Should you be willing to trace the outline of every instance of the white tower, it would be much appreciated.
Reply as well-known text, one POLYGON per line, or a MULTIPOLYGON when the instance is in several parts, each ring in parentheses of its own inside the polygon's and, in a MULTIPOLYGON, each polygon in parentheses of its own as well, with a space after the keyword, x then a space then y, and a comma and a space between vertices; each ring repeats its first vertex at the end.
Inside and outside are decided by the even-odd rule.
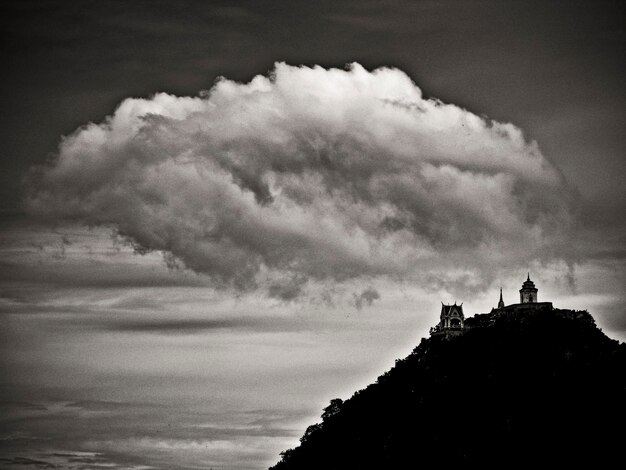
POLYGON ((522 287, 519 292, 520 292, 520 303, 536 303, 538 300, 537 294, 538 290, 535 286, 533 281, 530 280, 529 273, 527 279, 523 284, 522 287))

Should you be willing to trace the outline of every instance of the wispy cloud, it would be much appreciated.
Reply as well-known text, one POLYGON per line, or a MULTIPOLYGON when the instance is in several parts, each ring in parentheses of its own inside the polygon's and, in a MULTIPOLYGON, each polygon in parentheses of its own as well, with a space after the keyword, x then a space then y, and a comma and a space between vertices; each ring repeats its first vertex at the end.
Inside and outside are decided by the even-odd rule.
MULTIPOLYGON (((292 319, 265 318, 243 317, 236 318, 190 319, 180 319, 158 320, 146 319, 142 321, 107 321, 100 324, 101 329, 122 332, 136 332, 162 334, 202 334, 214 330, 231 330, 235 329, 255 332, 282 331, 300 331, 310 326, 292 319)), ((92 322, 88 322, 87 325, 98 327, 92 322)))
POLYGON ((13 470, 17 469, 26 470, 53 469, 82 470, 104 468, 116 470, 148 470, 157 468, 146 465, 130 465, 114 461, 100 453, 92 452, 57 450, 51 449, 49 450, 34 451, 26 455, 21 455, 11 452, 0 458, 0 462, 3 468, 13 470))
MULTIPOLYGON (((250 463, 271 462, 279 450, 298 438, 300 423, 306 414, 301 411, 265 410, 225 413, 193 413, 152 404, 92 401, 78 403, 48 402, 36 407, 38 415, 21 415, 20 420, 37 419, 42 431, 50 434, 46 439, 24 432, 14 431, 0 436, 0 445, 3 450, 0 467, 10 469, 21 468, 30 469, 53 468, 77 470, 82 469, 108 468, 129 470, 152 469, 180 469, 197 468, 198 462, 219 466, 227 465, 230 469, 248 468, 250 463), (63 433, 48 431, 47 426, 66 426, 73 422, 84 427, 85 419, 106 430, 85 435, 79 431, 63 433), (130 420, 123 422, 126 415, 132 416, 130 420), (169 422, 165 429, 162 420, 169 422)), ((19 404, 3 403, 3 409, 27 409, 19 404)))
POLYGON ((353 294, 355 301, 355 306, 359 311, 365 305, 371 306, 374 301, 380 298, 380 294, 377 290, 370 286, 364 290, 359 294, 353 294))

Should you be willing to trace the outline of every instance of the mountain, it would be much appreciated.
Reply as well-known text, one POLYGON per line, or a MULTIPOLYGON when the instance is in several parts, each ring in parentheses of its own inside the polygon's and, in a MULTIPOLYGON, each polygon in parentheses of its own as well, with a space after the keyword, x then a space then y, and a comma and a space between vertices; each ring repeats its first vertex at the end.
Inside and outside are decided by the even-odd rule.
POLYGON ((526 309, 502 314, 483 314, 467 319, 464 334, 457 336, 434 335, 422 341, 407 358, 397 360, 394 367, 346 401, 332 400, 322 415, 322 422, 307 428, 299 446, 281 453, 282 459, 271 470, 304 469, 387 469, 450 467, 454 465, 500 467, 588 465, 594 468, 607 468, 625 460, 622 449, 626 414, 626 344, 607 338, 587 311, 526 309))

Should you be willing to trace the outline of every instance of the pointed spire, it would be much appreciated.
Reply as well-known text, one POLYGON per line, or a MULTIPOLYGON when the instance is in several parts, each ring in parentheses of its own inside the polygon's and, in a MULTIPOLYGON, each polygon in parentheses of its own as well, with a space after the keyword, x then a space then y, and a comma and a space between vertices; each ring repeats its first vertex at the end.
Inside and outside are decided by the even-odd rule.
POLYGON ((505 305, 503 301, 502 290, 502 288, 500 288, 500 296, 498 304, 498 308, 504 308, 505 305))
POLYGON ((530 281, 529 273, 528 271, 527 281, 530 281))
POLYGON ((503 301, 502 290, 502 286, 500 289, 500 296, 499 301, 501 302, 503 301))

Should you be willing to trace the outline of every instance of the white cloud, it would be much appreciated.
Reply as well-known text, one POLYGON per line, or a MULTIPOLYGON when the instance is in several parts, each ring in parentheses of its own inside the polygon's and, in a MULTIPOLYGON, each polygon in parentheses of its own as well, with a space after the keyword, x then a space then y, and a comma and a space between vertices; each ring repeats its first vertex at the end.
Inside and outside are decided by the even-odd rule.
POLYGON ((489 121, 459 107, 423 97, 419 88, 399 69, 382 68, 370 72, 355 63, 346 70, 300 67, 277 63, 269 77, 257 76, 247 85, 223 79, 198 97, 178 97, 160 93, 149 99, 127 99, 101 124, 89 124, 62 140, 57 157, 48 167, 35 169, 29 181, 28 206, 32 213, 59 220, 114 227, 140 250, 160 250, 175 256, 188 268, 208 275, 217 286, 246 290, 262 287, 271 295, 288 301, 306 292, 312 283, 384 277, 412 279, 441 286, 471 279, 474 286, 490 284, 501 268, 556 256, 570 225, 571 193, 558 171, 514 125, 489 121))

